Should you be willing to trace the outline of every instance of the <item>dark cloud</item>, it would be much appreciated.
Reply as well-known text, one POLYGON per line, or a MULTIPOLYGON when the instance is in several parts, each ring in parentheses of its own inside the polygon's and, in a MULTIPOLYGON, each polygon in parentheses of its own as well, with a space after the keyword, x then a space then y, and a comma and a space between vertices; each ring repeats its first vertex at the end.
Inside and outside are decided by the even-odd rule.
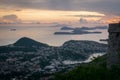
POLYGON ((12 14, 10 15, 6 15, 2 17, 2 20, 6 22, 19 23, 23 22, 20 20, 22 19, 19 19, 16 15, 12 14))
POLYGON ((8 6, 13 8, 14 7, 23 8, 27 8, 42 9, 57 10, 73 10, 71 11, 80 10, 95 11, 100 12, 113 14, 120 15, 120 12, 119 8, 120 0, 0 0, 0 5, 4 6, 8 6))
POLYGON ((16 20, 17 18, 17 16, 13 14, 11 15, 7 15, 3 16, 3 19, 5 19, 12 20, 10 19, 16 20))
POLYGON ((80 18, 79 22, 83 24, 88 23, 88 21, 86 19, 82 18, 80 18))
POLYGON ((16 9, 18 10, 14 10, 17 11, 23 11, 19 9, 16 9))
POLYGON ((99 20, 92 21, 91 19, 91 21, 84 18, 80 18, 79 22, 81 23, 79 24, 90 24, 88 23, 93 24, 102 24, 100 23, 104 24, 103 23, 101 19, 99 20))

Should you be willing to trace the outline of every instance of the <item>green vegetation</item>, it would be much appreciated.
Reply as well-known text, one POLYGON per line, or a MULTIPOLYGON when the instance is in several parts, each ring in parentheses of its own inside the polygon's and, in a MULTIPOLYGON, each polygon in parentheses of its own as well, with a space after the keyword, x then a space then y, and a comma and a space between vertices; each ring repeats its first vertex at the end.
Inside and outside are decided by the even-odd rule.
POLYGON ((66 73, 57 73, 55 76, 55 80, 120 80, 120 66, 115 66, 110 69, 109 70, 106 66, 106 55, 101 57, 95 59, 95 60, 90 63, 86 64, 82 64, 78 67, 73 70, 70 71, 66 73))

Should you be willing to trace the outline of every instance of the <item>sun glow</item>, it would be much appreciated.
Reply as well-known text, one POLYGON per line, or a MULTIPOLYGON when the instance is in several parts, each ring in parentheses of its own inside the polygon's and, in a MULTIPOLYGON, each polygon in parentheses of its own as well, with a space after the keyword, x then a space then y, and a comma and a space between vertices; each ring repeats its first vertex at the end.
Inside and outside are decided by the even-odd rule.
POLYGON ((116 16, 111 18, 105 21, 108 23, 116 23, 120 22, 120 16, 116 16))
POLYGON ((12 10, 8 11, 4 11, 0 13, 2 14, 0 15, 1 17, 8 14, 14 14, 20 18, 21 20, 26 21, 31 21, 46 22, 54 22, 58 21, 58 22, 73 21, 78 21, 82 16, 82 18, 84 17, 89 20, 99 20, 100 18, 105 16, 105 14, 100 13, 96 12, 84 11, 64 11, 50 10, 42 10, 28 9, 22 9, 24 10, 16 11, 10 11, 12 10))

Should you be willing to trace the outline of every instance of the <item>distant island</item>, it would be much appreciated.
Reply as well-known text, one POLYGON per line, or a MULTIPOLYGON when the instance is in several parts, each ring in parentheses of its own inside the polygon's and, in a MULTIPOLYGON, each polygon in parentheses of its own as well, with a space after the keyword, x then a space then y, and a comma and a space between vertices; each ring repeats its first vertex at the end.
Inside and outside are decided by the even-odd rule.
POLYGON ((100 34, 102 32, 96 32, 98 31, 94 32, 84 31, 75 31, 75 30, 71 32, 56 32, 53 34, 58 35, 76 35, 89 34, 100 34))
POLYGON ((92 32, 88 30, 90 30, 103 29, 107 29, 109 27, 105 26, 99 26, 90 28, 88 27, 74 28, 69 27, 65 26, 60 29, 62 30, 73 30, 70 32, 65 31, 67 32, 63 31, 65 32, 60 31, 62 32, 56 32, 53 34, 58 35, 76 35, 89 34, 99 34, 103 32, 98 31, 92 31, 92 32))
POLYGON ((62 30, 74 30, 74 28, 69 27, 65 26, 60 29, 62 30))
POLYGON ((16 31, 16 29, 10 29, 10 31, 16 31))
POLYGON ((108 27, 106 26, 101 26, 91 27, 87 27, 75 28, 70 27, 66 26, 65 26, 60 29, 62 30, 73 30, 77 29, 82 30, 90 30, 103 29, 108 29, 108 27))

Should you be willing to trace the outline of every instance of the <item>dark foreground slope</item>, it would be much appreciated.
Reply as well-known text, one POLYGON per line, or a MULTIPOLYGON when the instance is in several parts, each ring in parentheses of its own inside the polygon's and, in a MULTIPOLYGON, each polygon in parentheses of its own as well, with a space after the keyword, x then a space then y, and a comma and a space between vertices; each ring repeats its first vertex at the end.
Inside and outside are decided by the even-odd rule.
POLYGON ((61 72, 57 73, 56 72, 55 79, 56 80, 120 80, 120 64, 119 64, 116 66, 114 66, 110 69, 109 70, 106 66, 106 63, 107 55, 104 55, 104 56, 97 58, 91 62, 86 64, 82 64, 78 67, 77 67, 74 69, 66 73, 61 72))

